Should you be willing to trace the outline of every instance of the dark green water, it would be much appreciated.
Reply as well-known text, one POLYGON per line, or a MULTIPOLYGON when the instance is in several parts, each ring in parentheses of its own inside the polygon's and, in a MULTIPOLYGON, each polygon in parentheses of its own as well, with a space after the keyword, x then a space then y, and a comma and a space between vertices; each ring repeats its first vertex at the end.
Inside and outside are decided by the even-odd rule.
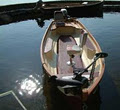
MULTIPOLYGON (((50 24, 51 20, 45 20, 45 24, 42 28, 38 26, 37 22, 34 20, 29 20, 7 25, 0 26, 0 93, 7 92, 5 91, 13 90, 18 97, 22 102, 27 109, 28 110, 62 110, 66 109, 67 110, 69 105, 66 105, 60 96, 58 94, 60 93, 53 93, 49 90, 49 86, 46 85, 45 80, 45 76, 42 67, 40 57, 40 48, 41 40, 47 27, 50 24), (52 102, 51 100, 52 97, 52 102)), ((100 84, 99 94, 93 98, 93 100, 88 103, 88 110, 113 110, 113 108, 116 110, 120 110, 120 82, 120 47, 120 13, 104 13, 102 18, 78 18, 87 28, 93 35, 96 39, 100 45, 103 51, 108 53, 110 55, 106 59, 106 67, 104 76, 100 84)), ((0 110, 23 110, 18 105, 14 103, 15 99, 8 96, 8 98, 0 98, 0 110)))

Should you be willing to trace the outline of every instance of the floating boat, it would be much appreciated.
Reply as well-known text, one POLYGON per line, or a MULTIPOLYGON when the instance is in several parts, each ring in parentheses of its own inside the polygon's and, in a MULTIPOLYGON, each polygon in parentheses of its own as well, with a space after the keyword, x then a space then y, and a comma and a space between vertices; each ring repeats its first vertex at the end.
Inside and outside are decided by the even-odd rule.
POLYGON ((55 11, 54 15, 54 19, 49 26, 44 35, 41 44, 40 52, 41 56, 41 60, 43 67, 45 70, 50 79, 49 80, 51 83, 58 87, 58 88, 61 92, 67 96, 80 96, 82 97, 82 101, 86 101, 88 97, 95 89, 99 84, 103 76, 105 67, 105 62, 104 58, 109 54, 102 52, 100 47, 98 43, 95 39, 91 34, 80 21, 76 19, 69 16, 66 9, 61 9, 61 11, 55 11))
POLYGON ((50 15, 50 14, 53 15, 54 11, 59 10, 63 8, 67 9, 68 13, 71 13, 69 14, 76 17, 78 16, 82 16, 84 17, 89 15, 90 16, 99 16, 101 17, 103 13, 103 0, 98 0, 94 1, 45 1, 47 2, 43 1, 45 2, 40 1, 36 4, 37 6, 35 7, 40 7, 40 5, 42 9, 43 7, 44 12, 50 15))

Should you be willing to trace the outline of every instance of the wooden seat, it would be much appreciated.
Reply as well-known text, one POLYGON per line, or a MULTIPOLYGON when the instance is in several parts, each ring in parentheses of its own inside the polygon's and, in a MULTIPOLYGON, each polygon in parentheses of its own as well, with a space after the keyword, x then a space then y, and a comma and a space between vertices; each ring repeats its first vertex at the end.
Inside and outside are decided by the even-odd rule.
POLYGON ((77 45, 67 45, 67 51, 68 55, 70 55, 81 54, 79 53, 83 50, 77 45))

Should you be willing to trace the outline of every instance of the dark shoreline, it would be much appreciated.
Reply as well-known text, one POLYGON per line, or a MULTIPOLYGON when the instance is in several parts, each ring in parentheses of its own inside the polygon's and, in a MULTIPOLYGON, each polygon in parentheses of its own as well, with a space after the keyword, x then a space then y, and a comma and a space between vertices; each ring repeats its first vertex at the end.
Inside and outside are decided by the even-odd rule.
MULTIPOLYGON (((34 19, 41 18, 43 21, 47 19, 51 19, 53 16, 53 11, 56 9, 51 10, 51 12, 47 10, 43 9, 42 11, 40 10, 34 10, 34 8, 36 5, 36 3, 24 3, 24 4, 8 5, 4 6, 0 6, 0 25, 9 24, 9 23, 22 21, 30 19, 34 19)), ((120 12, 120 1, 104 1, 100 8, 99 7, 99 6, 94 7, 97 9, 92 8, 92 9, 88 7, 84 8, 80 8, 82 9, 78 11, 80 12, 75 14, 79 8, 73 8, 68 10, 69 13, 69 10, 70 10, 70 15, 74 17, 74 16, 77 17, 101 17, 102 19, 103 15, 103 12, 120 12), (98 10, 96 11, 93 10, 98 10)), ((47 2, 48 4, 51 3, 55 3, 53 2, 47 2)))
MULTIPOLYGON (((13 10, 26 9, 30 9, 35 7, 36 5, 36 3, 20 3, 22 4, 18 4, 10 5, 0 6, 0 13, 3 12, 5 12, 13 10)), ((110 7, 112 8, 110 9, 114 9, 114 7, 118 8, 119 12, 120 10, 119 11, 120 7, 120 1, 104 1, 103 8, 104 9, 106 10, 109 6, 110 7)), ((46 4, 52 3, 56 3, 54 2, 42 2, 44 3, 48 3, 46 4)), ((74 3, 78 3, 76 2, 78 1, 74 2, 74 3)), ((62 3, 64 3, 63 0, 62 3)), ((60 3, 62 2, 57 2, 60 3)), ((115 10, 113 10, 113 11, 114 11, 115 10)))

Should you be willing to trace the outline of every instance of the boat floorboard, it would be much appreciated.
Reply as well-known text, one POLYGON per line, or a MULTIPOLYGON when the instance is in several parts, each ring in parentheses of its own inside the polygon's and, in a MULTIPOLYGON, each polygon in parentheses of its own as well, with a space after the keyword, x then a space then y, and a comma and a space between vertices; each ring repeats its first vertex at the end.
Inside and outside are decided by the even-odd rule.
MULTIPOLYGON (((57 65, 58 77, 61 77, 67 75, 67 76, 69 75, 73 75, 73 67, 67 65, 67 63, 70 59, 69 55, 67 53, 67 45, 76 45, 76 41, 75 40, 72 36, 63 35, 59 37, 58 44, 58 61, 57 65)), ((79 55, 75 55, 75 58, 74 56, 73 60, 76 64, 75 63, 75 68, 84 68, 84 64, 83 64, 82 60, 79 55)), ((90 42, 90 40, 87 40, 86 45, 93 49, 94 49, 94 47, 90 42)), ((97 77, 99 73, 97 72, 95 72, 94 75, 94 77, 97 77)), ((86 72, 83 74, 86 75, 90 73, 86 72)))
MULTIPOLYGON (((69 45, 75 45, 76 43, 73 37, 71 36, 63 36, 63 35, 59 37, 58 44, 58 73, 59 75, 72 74, 73 76, 73 68, 72 67, 67 65, 67 63, 70 59, 69 55, 67 53, 67 48, 66 50, 68 44, 69 45)), ((76 68, 83 68, 83 64, 81 59, 80 56, 76 55, 75 56, 73 59, 73 60, 76 64, 75 65, 76 68)))

